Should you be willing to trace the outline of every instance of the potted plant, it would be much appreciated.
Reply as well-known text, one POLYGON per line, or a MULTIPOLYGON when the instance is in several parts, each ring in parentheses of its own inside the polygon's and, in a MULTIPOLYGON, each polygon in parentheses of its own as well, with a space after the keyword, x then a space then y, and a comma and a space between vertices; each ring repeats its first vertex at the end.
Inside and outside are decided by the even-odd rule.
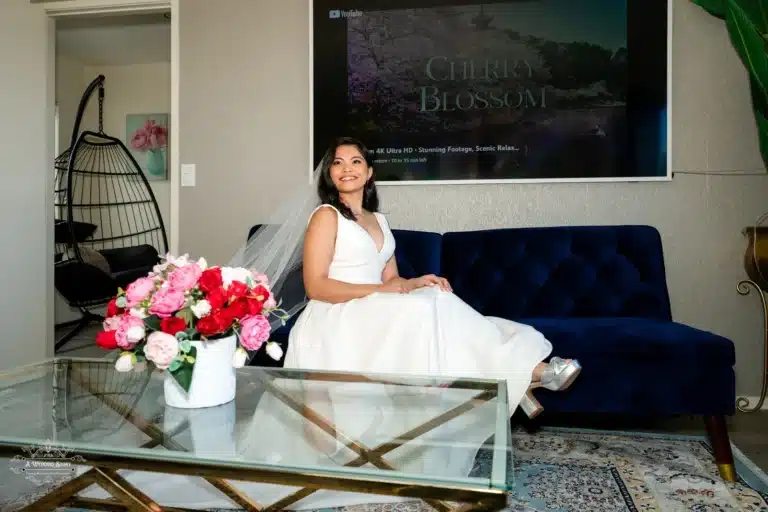
POLYGON ((270 316, 277 316, 284 324, 285 314, 280 310, 265 275, 243 268, 208 266, 204 259, 192 260, 186 255, 179 257, 168 255, 149 274, 134 281, 108 304, 102 331, 97 334, 96 343, 105 350, 122 349, 114 365, 119 372, 143 369, 147 361, 166 373, 164 388, 166 404, 173 407, 188 408, 210 407, 233 401, 235 394, 235 369, 244 365, 249 351, 265 350, 275 360, 282 358, 282 349, 278 343, 268 341, 271 331, 270 316))

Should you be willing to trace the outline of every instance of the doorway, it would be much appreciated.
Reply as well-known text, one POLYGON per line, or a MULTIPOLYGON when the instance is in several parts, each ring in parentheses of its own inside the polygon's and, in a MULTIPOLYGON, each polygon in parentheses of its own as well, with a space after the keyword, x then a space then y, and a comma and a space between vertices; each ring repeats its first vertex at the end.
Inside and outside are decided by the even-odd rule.
MULTIPOLYGON (((143 176, 156 204, 163 231, 164 242, 153 244, 160 254, 173 249, 176 232, 177 177, 176 167, 178 148, 175 135, 178 131, 176 120, 178 94, 177 30, 171 11, 178 2, 93 0, 76 0, 65 3, 52 2, 45 7, 55 26, 55 92, 54 125, 56 156, 65 155, 79 135, 86 131, 101 132, 120 141, 131 156, 124 160, 129 163, 133 160, 143 176), (149 124, 164 134, 161 143, 154 137, 151 143, 138 143, 149 124), (101 109, 98 92, 92 92, 88 100, 86 91, 99 77, 103 77, 98 89, 104 92, 101 109), (82 101, 88 101, 85 110, 80 109, 82 101)), ((95 345, 95 335, 101 327, 99 316, 105 313, 105 304, 101 303, 85 308, 67 298, 56 288, 54 296, 56 355, 87 357, 109 355, 95 345)), ((90 202, 102 204, 107 193, 106 185, 98 186, 101 190, 99 199, 90 202)), ((110 166, 110 156, 105 155, 100 165, 110 166)), ((123 211, 137 207, 125 205, 123 211)), ((112 197, 113 205, 120 202, 112 197)))

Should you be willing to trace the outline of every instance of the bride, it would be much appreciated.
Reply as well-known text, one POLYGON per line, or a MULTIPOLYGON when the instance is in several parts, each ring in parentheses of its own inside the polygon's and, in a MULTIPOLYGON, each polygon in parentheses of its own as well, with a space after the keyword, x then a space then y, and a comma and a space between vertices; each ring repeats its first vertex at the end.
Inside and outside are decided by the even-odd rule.
POLYGON ((551 343, 532 327, 501 318, 484 317, 452 293, 451 286, 444 278, 432 275, 409 279, 400 278, 395 255, 395 241, 386 219, 378 210, 378 199, 369 152, 361 142, 351 138, 340 138, 330 147, 323 159, 317 186, 321 204, 312 214, 306 230, 303 252, 303 279, 309 302, 291 331, 284 366, 291 368, 425 375, 506 380, 510 415, 519 407, 531 418, 543 410, 531 391, 539 387, 553 391, 566 390, 581 370, 579 362, 555 357, 544 364, 552 349, 551 343))
MULTIPOLYGON (((379 211, 370 153, 360 141, 342 137, 329 148, 316 173, 318 199, 314 191, 304 190, 276 216, 282 220, 267 224, 232 261, 233 265, 264 270, 291 315, 303 308, 290 334, 284 367, 295 369, 441 377, 443 382, 456 378, 500 379, 507 383, 509 415, 519 407, 531 418, 543 411, 531 391, 537 387, 557 391, 568 387, 582 370, 577 361, 553 357, 546 363, 552 344, 530 326, 499 318, 482 316, 454 294, 445 278, 429 275, 407 280, 399 276, 395 255, 395 240, 385 217, 379 211), (303 264, 303 289, 284 282, 303 264)), ((358 457, 340 440, 334 440, 270 393, 264 393, 244 424, 235 421, 235 402, 204 410, 165 410, 166 431, 185 418, 192 427, 173 438, 198 457, 279 464, 310 468, 320 467, 338 468, 358 457)), ((455 390, 424 396, 406 386, 377 386, 277 379, 274 384, 335 425, 338 431, 369 446, 385 442, 472 397, 473 390, 455 390), (360 408, 361 395, 367 406, 360 408)), ((385 459, 401 472, 435 478, 462 478, 469 475, 480 446, 494 433, 497 411, 492 401, 474 409, 387 454, 385 459)), ((122 476, 164 506, 232 507, 232 503, 216 488, 199 477, 127 471, 122 476)), ((398 502, 406 498, 319 490, 286 508, 293 509, 317 509, 369 503, 398 502)), ((238 490, 265 505, 295 493, 299 487, 231 481, 238 490)), ((108 498, 103 490, 90 488, 83 497, 108 498)), ((115 439, 115 445, 135 446, 135 439, 115 439)))

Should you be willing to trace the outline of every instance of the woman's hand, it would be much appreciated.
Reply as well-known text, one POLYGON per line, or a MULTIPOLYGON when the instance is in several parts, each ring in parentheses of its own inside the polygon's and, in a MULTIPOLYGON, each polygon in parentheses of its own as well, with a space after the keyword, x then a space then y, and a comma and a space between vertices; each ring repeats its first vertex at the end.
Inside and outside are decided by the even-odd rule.
POLYGON ((407 281, 403 279, 398 277, 390 280, 384 283, 379 287, 378 291, 382 293, 406 293, 409 291, 406 285, 407 281))
POLYGON ((431 274, 408 280, 405 285, 407 292, 415 290, 419 288, 434 286, 438 286, 442 291, 451 292, 453 291, 448 281, 444 278, 431 274))

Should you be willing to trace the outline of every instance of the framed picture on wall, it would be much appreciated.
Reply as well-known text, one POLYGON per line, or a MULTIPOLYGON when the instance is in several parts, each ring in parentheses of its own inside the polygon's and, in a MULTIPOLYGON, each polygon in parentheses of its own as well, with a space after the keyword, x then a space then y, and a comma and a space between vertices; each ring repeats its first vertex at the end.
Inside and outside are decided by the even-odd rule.
POLYGON ((168 180, 168 150, 169 114, 164 113, 160 114, 126 114, 126 145, 149 181, 163 181, 168 180))
POLYGON ((374 151, 377 182, 387 184, 600 181, 658 181, 671 179, 669 160, 669 38, 672 0, 312 0, 312 168, 318 164, 327 145, 340 135, 359 138, 374 151))

